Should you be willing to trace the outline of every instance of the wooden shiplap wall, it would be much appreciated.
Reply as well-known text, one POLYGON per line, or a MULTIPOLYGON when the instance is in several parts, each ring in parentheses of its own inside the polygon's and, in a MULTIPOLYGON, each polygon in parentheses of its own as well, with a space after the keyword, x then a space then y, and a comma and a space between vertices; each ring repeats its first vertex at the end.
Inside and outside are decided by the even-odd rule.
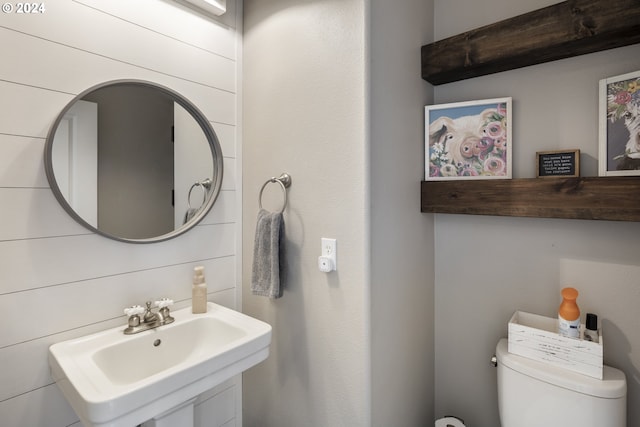
MULTIPOLYGON (((239 265, 239 213, 240 187, 237 172, 237 48, 236 1, 227 1, 229 12, 219 19, 209 19, 171 0, 57 0, 45 2, 45 13, 32 15, 0 14, 0 424, 4 427, 61 427, 79 424, 76 416, 50 378, 46 350, 53 343, 127 323, 122 311, 123 307, 164 296, 175 299, 177 309, 190 305, 192 269, 197 265, 205 265, 210 300, 236 308, 239 265), (93 234, 71 220, 55 200, 44 174, 43 153, 46 134, 59 111, 77 94, 98 83, 117 79, 139 79, 152 81, 176 90, 194 103, 205 114, 218 134, 224 156, 225 175, 221 194, 210 215, 193 230, 175 239, 155 244, 126 244, 93 234)), ((197 426, 235 425, 240 406, 239 379, 233 379, 201 398, 196 415, 197 426)))

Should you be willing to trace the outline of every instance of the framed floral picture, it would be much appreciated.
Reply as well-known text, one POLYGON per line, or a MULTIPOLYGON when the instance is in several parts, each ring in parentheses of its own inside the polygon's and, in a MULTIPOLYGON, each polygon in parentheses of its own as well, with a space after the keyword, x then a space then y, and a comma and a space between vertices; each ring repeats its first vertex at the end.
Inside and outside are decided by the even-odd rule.
POLYGON ((640 71, 630 73, 601 80, 599 84, 599 176, 608 176, 640 175, 640 71))
POLYGON ((512 175, 512 139, 511 124, 512 98, 501 98, 425 106, 425 180, 498 179, 510 179, 512 175))

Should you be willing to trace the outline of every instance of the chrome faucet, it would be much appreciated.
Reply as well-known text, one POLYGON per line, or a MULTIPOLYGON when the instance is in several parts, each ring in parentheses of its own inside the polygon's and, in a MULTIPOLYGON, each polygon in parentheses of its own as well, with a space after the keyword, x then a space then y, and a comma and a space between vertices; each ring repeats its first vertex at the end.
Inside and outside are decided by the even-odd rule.
POLYGON ((147 330, 156 328, 173 322, 174 318, 170 314, 169 306, 173 305, 173 300, 167 298, 163 298, 154 302, 153 306, 158 308, 157 312, 152 311, 152 301, 146 302, 146 309, 139 305, 135 305, 124 309, 124 313, 128 316, 128 327, 124 330, 124 334, 135 334, 147 330))

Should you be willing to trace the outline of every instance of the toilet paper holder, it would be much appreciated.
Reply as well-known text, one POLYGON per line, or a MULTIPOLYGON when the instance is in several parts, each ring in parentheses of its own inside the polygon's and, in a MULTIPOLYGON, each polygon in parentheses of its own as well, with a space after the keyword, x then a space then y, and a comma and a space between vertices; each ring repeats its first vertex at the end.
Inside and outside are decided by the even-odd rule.
POLYGON ((446 416, 442 418, 435 421, 435 427, 466 427, 463 420, 454 416, 446 416))

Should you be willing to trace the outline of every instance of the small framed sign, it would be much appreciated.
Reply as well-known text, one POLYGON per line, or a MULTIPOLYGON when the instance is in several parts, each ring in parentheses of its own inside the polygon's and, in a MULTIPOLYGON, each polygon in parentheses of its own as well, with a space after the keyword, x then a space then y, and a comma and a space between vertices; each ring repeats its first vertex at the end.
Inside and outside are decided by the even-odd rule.
POLYGON ((580 174, 579 168, 580 160, 580 150, 577 149, 573 150, 544 151, 536 153, 537 160, 536 171, 538 178, 557 177, 578 177, 580 174))

